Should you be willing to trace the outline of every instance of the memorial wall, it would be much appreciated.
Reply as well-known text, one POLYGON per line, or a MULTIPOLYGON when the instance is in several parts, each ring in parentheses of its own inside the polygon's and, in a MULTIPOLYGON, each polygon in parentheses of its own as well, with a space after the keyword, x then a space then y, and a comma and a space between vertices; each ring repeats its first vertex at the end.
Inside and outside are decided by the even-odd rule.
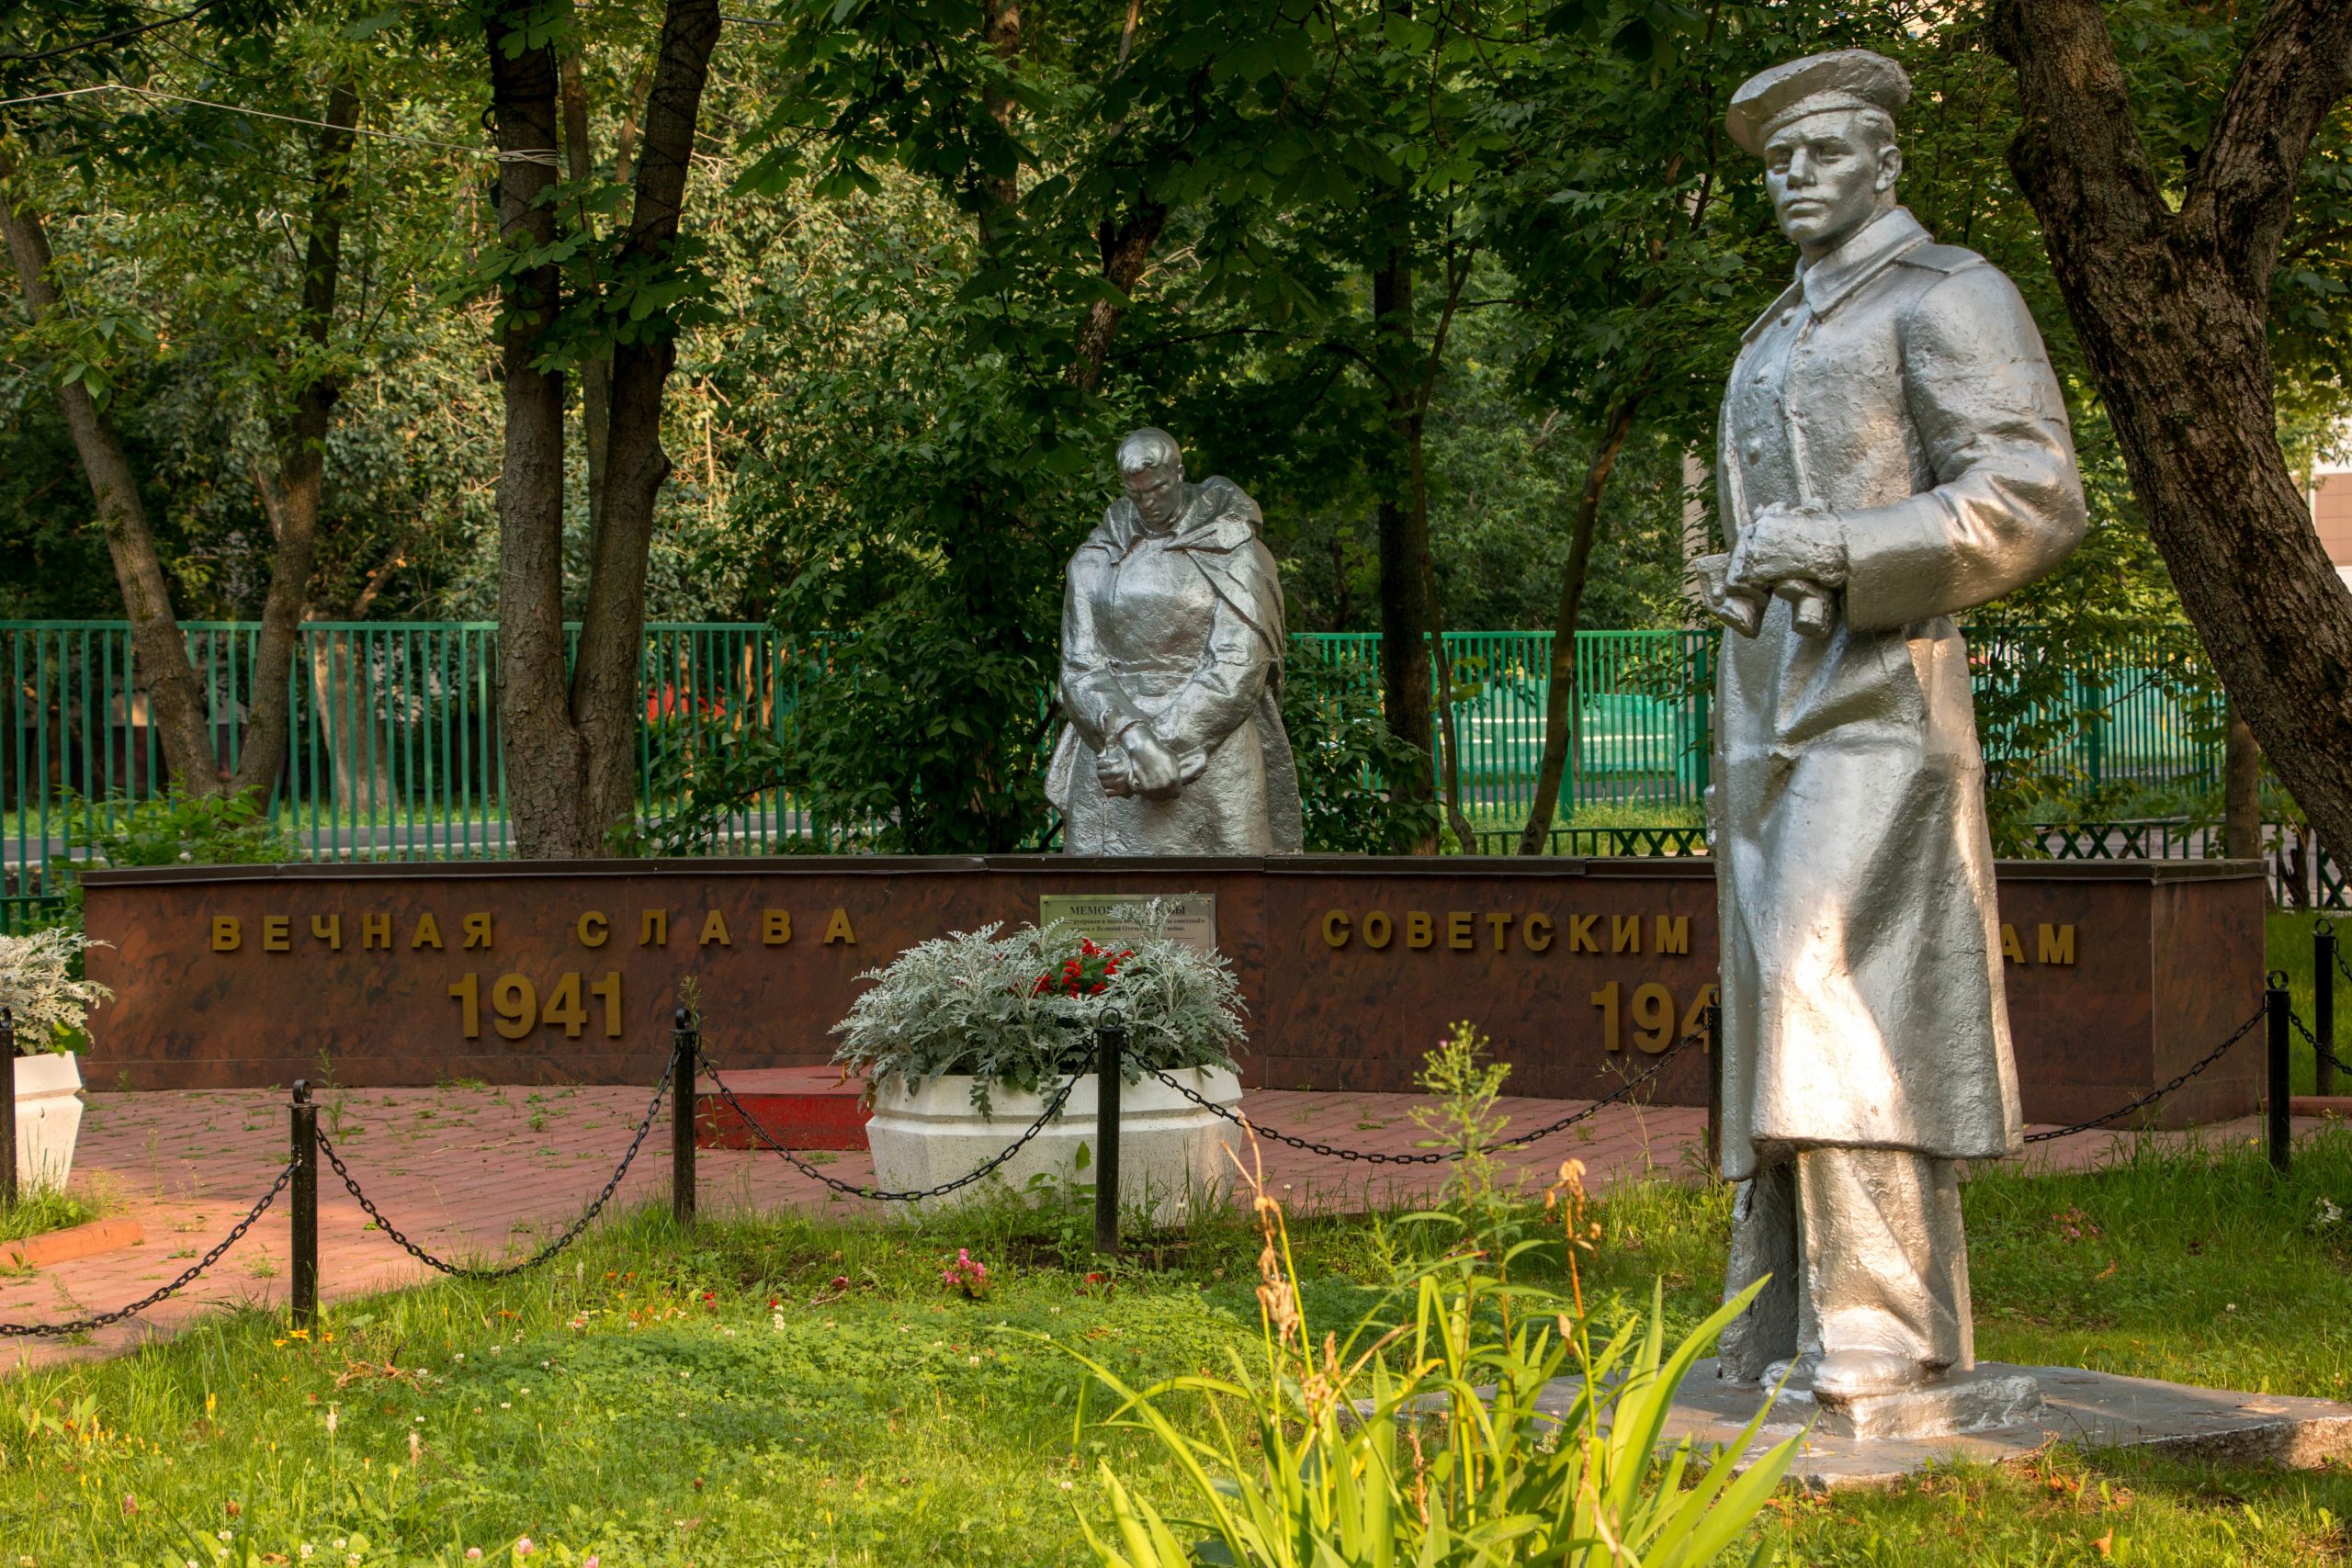
MULTIPOLYGON (((118 994, 96 1017, 85 1072, 94 1085, 141 1089, 270 1086, 305 1076, 358 1088, 473 1078, 494 1083, 651 1082, 684 980, 698 983, 710 1048, 731 1067, 820 1064, 865 972, 922 940, 989 923, 1037 920, 1043 900, 1188 897, 1184 922, 1231 958, 1253 1013, 1246 1082, 1281 1088, 1402 1090, 1448 1024, 1467 1018, 1490 1035, 1518 1093, 1585 1098, 1607 1091, 1701 1023, 1716 976, 1715 896, 1707 859, 1318 858, 1101 861, 1054 856, 956 859, 811 858, 255 867, 92 872, 87 885, 88 973, 118 994)), ((2007 988, 2027 1117, 2062 1122, 2109 1109, 2190 1064, 2257 1006, 2263 971, 2263 881, 2251 863, 2003 863, 1999 881, 2007 988)), ((2173 1122, 2242 1112, 2257 1099, 2256 1057, 2239 1054, 2166 1102, 2173 1122)), ((1695 1050, 1670 1063, 1653 1086, 1661 1103, 1703 1103, 1706 1064, 1695 1050)))

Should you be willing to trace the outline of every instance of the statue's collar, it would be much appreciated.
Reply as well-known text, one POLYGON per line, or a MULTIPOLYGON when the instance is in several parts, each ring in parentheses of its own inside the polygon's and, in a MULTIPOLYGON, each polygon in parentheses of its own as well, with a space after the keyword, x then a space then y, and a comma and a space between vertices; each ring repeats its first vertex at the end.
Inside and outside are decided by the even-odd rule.
POLYGON ((1932 238, 1906 209, 1897 207, 1867 223, 1830 253, 1811 263, 1799 259, 1795 280, 1815 317, 1826 315, 1863 284, 1911 249, 1932 238))
POLYGON ((1228 504, 1230 488, 1214 479, 1197 486, 1187 482, 1186 504, 1173 530, 1157 536, 1145 528, 1133 501, 1123 494, 1109 507, 1105 520, 1112 537, 1114 559, 1124 559, 1139 543, 1155 537, 1170 549, 1229 551, 1255 536, 1248 518, 1236 515, 1228 504))

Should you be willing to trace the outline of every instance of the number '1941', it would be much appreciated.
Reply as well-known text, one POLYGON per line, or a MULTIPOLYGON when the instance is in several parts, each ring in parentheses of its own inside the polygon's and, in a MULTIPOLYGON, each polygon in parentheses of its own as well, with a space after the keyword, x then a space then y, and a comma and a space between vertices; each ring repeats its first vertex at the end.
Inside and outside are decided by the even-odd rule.
MULTIPOLYGON (((621 975, 609 971, 586 987, 579 971, 561 971, 543 1004, 532 978, 515 972, 498 976, 490 984, 488 998, 496 1032, 508 1041, 520 1041, 539 1026, 560 1027, 568 1038, 580 1038, 589 1020, 587 998, 601 999, 603 1032, 606 1038, 616 1039, 621 1035, 621 975)), ((449 986, 448 994, 459 1003, 463 1035, 469 1040, 481 1038, 483 998, 480 975, 469 971, 449 986)))

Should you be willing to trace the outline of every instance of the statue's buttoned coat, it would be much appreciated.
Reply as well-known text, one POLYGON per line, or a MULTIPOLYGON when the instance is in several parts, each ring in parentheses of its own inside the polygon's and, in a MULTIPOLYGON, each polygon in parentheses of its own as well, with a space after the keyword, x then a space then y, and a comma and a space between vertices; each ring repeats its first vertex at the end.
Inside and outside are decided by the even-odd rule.
POLYGON ((2021 1130, 1967 650, 1952 618, 2050 570, 2080 541, 2086 516, 2062 395, 2029 310, 2011 282, 1973 253, 1935 243, 1907 211, 1895 208, 1809 265, 1747 333, 1723 403, 1717 466, 1722 517, 1731 537, 1771 504, 1825 512, 1842 531, 1849 562, 1838 626, 1820 640, 1796 634, 1787 601, 1774 599, 1757 637, 1723 637, 1711 809, 1721 909, 1724 1175, 1751 1175, 1758 1144, 1892 1148, 1947 1158, 1996 1156, 2018 1148, 2021 1130))

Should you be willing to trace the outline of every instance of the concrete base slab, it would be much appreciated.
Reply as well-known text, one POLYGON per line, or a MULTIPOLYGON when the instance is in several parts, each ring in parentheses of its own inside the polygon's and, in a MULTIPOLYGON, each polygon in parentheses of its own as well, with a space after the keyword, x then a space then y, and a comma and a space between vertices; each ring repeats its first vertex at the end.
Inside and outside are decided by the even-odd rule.
MULTIPOLYGON (((1982 1363, 1974 1375, 1993 1388, 2010 1379, 2038 1385, 2042 1408, 2030 1419, 1980 1430, 1927 1438, 1859 1437, 1829 1430, 1810 1402, 1780 1401, 1742 1463, 1800 1431, 1804 1432, 1789 1479, 1816 1493, 1847 1486, 1892 1484, 1933 1464, 1962 1461, 1994 1463, 2030 1457, 2055 1441, 2092 1448, 2143 1447, 2238 1462, 2309 1469, 2352 1455, 2352 1405, 2312 1398, 2249 1394, 2072 1369, 1982 1363)), ((1722 1382, 1713 1359, 1699 1361, 1686 1380, 1666 1424, 1665 1438, 1729 1448, 1765 1398, 1760 1389, 1722 1382)), ((1560 1380, 1542 1396, 1544 1409, 1565 1412, 1576 1397, 1577 1380, 1560 1380)))
POLYGON ((2035 1378, 2006 1367, 1981 1366, 1918 1386, 1839 1400, 1822 1395, 1817 1390, 1786 1387, 1780 1397, 1792 1417, 1817 1407, 1816 1428, 1826 1433, 1858 1439, 1923 1439, 1984 1431, 2030 1421, 2041 1415, 2044 1402, 2035 1378))

